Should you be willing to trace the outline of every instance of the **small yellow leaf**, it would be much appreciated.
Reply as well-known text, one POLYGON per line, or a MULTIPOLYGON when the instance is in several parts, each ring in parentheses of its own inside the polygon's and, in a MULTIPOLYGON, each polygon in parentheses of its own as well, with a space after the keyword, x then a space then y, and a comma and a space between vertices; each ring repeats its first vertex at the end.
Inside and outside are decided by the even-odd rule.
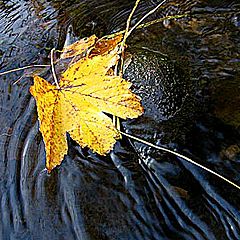
POLYGON ((37 104, 38 115, 40 123, 40 129, 45 143, 46 153, 46 165, 49 172, 56 166, 60 164, 64 156, 67 152, 66 131, 77 142, 83 147, 88 147, 98 154, 104 155, 112 149, 116 139, 120 139, 120 134, 115 128, 111 119, 104 113, 108 113, 124 119, 129 118, 135 118, 139 116, 143 113, 143 109, 140 103, 140 99, 129 90, 131 84, 125 80, 118 76, 108 75, 109 70, 117 63, 119 56, 118 56, 117 48, 107 54, 88 57, 81 59, 69 67, 63 74, 59 83, 60 89, 50 84, 43 79, 37 76, 34 77, 34 84, 30 89, 31 94, 35 97, 37 104))

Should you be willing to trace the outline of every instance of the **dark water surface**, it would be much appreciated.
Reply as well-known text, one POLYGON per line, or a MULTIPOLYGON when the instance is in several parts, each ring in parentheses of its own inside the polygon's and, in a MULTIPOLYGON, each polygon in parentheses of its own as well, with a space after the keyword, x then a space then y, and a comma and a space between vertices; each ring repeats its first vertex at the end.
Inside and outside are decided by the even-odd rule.
MULTIPOLYGON (((33 80, 25 76, 16 85, 12 84, 22 76, 23 72, 0 76, 0 239, 7 240, 34 239, 167 239, 240 239, 240 191, 212 175, 174 156, 154 150, 147 146, 125 138, 118 142, 113 152, 106 157, 101 157, 86 149, 82 149, 69 138, 69 152, 60 166, 47 175, 45 168, 45 153, 42 137, 38 129, 38 125, 35 101, 30 95, 29 88, 33 80)), ((154 59, 139 55, 134 59, 140 63, 139 68, 134 63, 128 77, 135 82, 135 91, 142 96, 146 111, 141 118, 123 123, 124 130, 159 145, 174 149, 230 179, 240 186, 240 107, 239 102, 240 50, 240 5, 238 1, 196 1, 171 1, 151 19, 155 19, 162 16, 187 12, 190 17, 176 21, 168 21, 136 32, 129 42, 130 53, 143 49, 155 54, 154 59), (149 73, 162 70, 161 74, 168 74, 168 69, 156 60, 156 56, 166 56, 177 65, 170 72, 178 71, 174 78, 168 77, 161 83, 149 73), (160 87, 166 94, 161 96, 161 102, 157 98, 160 87)), ((49 62, 48 54, 52 47, 61 48, 65 42, 68 25, 72 25, 76 36, 82 37, 89 36, 94 33, 101 36, 123 28, 134 1, 92 1, 0 0, 0 64, 1 72, 9 69, 32 64, 45 64, 49 62)), ((159 1, 142 1, 136 15, 134 22, 155 6, 159 1)))

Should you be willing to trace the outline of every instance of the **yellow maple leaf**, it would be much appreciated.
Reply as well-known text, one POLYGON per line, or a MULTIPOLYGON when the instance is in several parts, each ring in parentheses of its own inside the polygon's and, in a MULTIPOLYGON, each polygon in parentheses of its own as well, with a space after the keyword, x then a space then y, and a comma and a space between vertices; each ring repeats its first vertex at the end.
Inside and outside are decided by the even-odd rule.
POLYGON ((42 78, 38 76, 34 76, 34 84, 30 89, 31 94, 35 97, 37 104, 38 115, 40 123, 40 129, 45 143, 46 155, 46 166, 49 172, 56 166, 60 164, 67 151, 66 131, 77 142, 83 147, 88 147, 98 154, 104 155, 111 150, 116 140, 120 138, 120 134, 115 128, 111 119, 104 113, 108 113, 124 119, 129 118, 135 118, 142 114, 143 110, 139 98, 132 93, 129 89, 131 84, 118 76, 111 76, 107 74, 110 68, 116 65, 119 57, 116 49, 107 54, 82 58, 71 66, 63 73, 59 83, 60 89, 52 85, 42 78))

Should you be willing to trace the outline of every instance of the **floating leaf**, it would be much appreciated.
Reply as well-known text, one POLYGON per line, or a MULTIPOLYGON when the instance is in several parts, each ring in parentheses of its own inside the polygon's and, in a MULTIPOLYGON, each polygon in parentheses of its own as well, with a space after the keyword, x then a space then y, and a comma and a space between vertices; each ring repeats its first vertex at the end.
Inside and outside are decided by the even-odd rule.
POLYGON ((135 118, 142 114, 143 110, 139 98, 132 93, 129 89, 131 84, 118 76, 113 76, 108 74, 109 70, 117 63, 119 56, 116 48, 108 54, 95 56, 90 58, 86 57, 81 59, 69 67, 63 74, 59 83, 60 89, 52 85, 42 78, 38 76, 34 76, 34 84, 30 89, 31 94, 35 97, 37 104, 38 115, 40 123, 40 129, 45 143, 46 153, 46 166, 49 172, 56 166, 60 164, 67 151, 66 131, 77 142, 83 147, 88 147, 98 154, 104 155, 109 152, 120 135, 114 126, 111 119, 104 113, 108 113, 124 119, 129 118, 135 118))

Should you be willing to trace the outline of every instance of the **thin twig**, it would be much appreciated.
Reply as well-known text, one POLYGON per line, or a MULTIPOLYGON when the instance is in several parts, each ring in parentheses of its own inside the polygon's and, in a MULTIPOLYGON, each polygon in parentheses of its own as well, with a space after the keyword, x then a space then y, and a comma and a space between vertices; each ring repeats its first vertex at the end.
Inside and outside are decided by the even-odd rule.
POLYGON ((136 26, 139 26, 143 21, 145 19, 156 11, 167 1, 165 0, 163 1, 156 6, 155 8, 150 11, 137 22, 130 30, 127 34, 127 37, 131 34, 134 29, 138 27, 136 26))
MULTIPOLYGON (((177 15, 167 16, 154 20, 141 24, 140 25, 136 27, 136 29, 140 29, 148 27, 154 24, 156 24, 164 21, 165 20, 177 19, 186 17, 189 15, 187 14, 180 14, 182 15, 177 15)), ((125 30, 121 30, 121 31, 105 36, 107 38, 112 38, 118 35, 126 33, 125 32, 125 30)))
POLYGON ((163 147, 158 146, 144 140, 128 134, 121 131, 119 131, 122 135, 126 136, 137 141, 145 144, 149 146, 157 149, 160 150, 170 153, 187 161, 199 167, 216 176, 227 182, 233 186, 239 189, 240 191, 240 186, 239 186, 226 178, 215 172, 214 171, 209 169, 185 156, 181 154, 168 149, 163 147))
POLYGON ((17 79, 13 84, 14 85, 21 81, 23 79, 24 75, 22 75, 19 79, 18 77, 18 81, 17 79))
POLYGON ((55 72, 54 65, 54 53, 55 49, 54 47, 51 51, 51 67, 54 81, 58 89, 60 89, 60 86, 59 86, 57 77, 55 72))
POLYGON ((189 15, 187 14, 181 14, 183 15, 180 15, 166 16, 159 19, 153 20, 143 24, 140 24, 140 25, 135 28, 138 29, 139 29, 147 27, 157 23, 163 22, 165 20, 177 19, 181 18, 186 17, 189 15))
POLYGON ((123 69, 124 53, 124 49, 126 40, 129 34, 128 33, 130 27, 131 19, 140 1, 141 0, 136 0, 135 4, 127 20, 125 32, 123 39, 121 43, 121 60, 120 65, 119 76, 121 77, 123 73, 123 69))
MULTIPOLYGON (((120 130, 120 121, 119 117, 113 115, 113 123, 116 129, 119 130, 120 130)), ((114 75, 117 76, 118 72, 118 62, 115 66, 114 71, 114 75)))
POLYGON ((135 4, 128 18, 126 25, 125 33, 122 43, 123 47, 124 46, 128 33, 130 27, 131 21, 131 19, 140 1, 141 0, 136 0, 135 4))
POLYGON ((44 67, 48 67, 51 65, 28 65, 30 66, 26 66, 19 68, 13 69, 0 73, 0 76, 3 75, 14 72, 27 69, 32 68, 34 68, 37 67, 35 68, 40 67, 38 68, 44 67))

